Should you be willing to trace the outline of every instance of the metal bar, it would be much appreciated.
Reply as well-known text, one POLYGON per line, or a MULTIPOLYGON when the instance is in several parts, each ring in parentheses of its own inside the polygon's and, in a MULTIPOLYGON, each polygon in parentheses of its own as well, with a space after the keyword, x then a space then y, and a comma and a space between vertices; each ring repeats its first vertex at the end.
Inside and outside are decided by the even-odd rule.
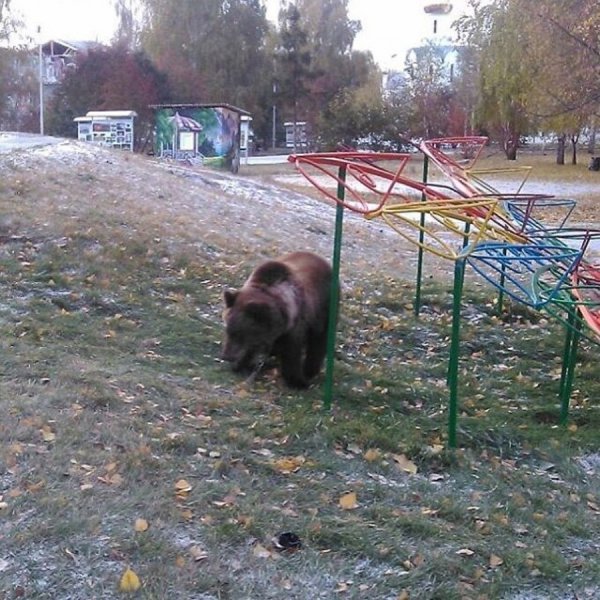
POLYGON ((339 201, 336 207, 336 212, 334 242, 332 265, 332 274, 327 339, 326 368, 323 406, 325 410, 330 410, 332 404, 335 343, 338 313, 339 293, 339 279, 343 225, 344 208, 343 203, 345 192, 346 166, 340 166, 338 173, 339 180, 337 188, 337 197, 339 201))
POLYGON ((570 310, 569 320, 573 319, 573 333, 569 351, 568 362, 565 381, 562 391, 561 403, 560 424, 565 425, 568 419, 568 412, 570 399, 575 373, 577 351, 578 345, 581 335, 582 319, 577 316, 575 307, 571 307, 570 310))
MULTIPOLYGON (((423 266, 423 261, 424 251, 423 247, 424 243, 424 232, 426 215, 424 211, 421 211, 420 220, 418 255, 417 267, 416 286, 414 309, 415 315, 418 319, 420 313, 421 303, 421 290, 423 266)), ((423 184, 426 184, 428 179, 428 171, 429 159, 427 155, 425 155, 423 161, 423 184)), ((424 190, 421 195, 421 201, 425 203, 426 197, 424 190)))
POLYGON ((458 259, 455 263, 453 295, 453 310, 450 352, 448 371, 449 402, 448 411, 448 444, 450 448, 456 448, 456 443, 457 416, 458 410, 458 377, 459 361, 460 339, 460 326, 462 294, 465 272, 466 259, 458 259))
MULTIPOLYGON (((501 272, 499 286, 498 303, 497 308, 497 312, 498 316, 501 316, 503 311, 504 295, 505 276, 506 266, 505 261, 501 261, 501 272)), ((506 256, 507 252, 506 248, 503 248, 503 255, 506 256)))

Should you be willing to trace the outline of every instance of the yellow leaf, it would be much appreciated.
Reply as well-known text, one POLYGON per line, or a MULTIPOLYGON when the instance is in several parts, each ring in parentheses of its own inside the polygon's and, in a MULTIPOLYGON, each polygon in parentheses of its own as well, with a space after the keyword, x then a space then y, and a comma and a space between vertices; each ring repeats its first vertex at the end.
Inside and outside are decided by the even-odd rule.
POLYGON ((503 559, 495 554, 491 554, 489 561, 490 567, 495 568, 500 567, 503 563, 503 559))
POLYGON ((433 444, 430 446, 428 446, 428 450, 429 454, 434 456, 438 455, 444 450, 445 446, 442 444, 433 444))
POLYGON ((128 567, 124 572, 120 579, 119 588, 121 592, 135 592, 141 587, 141 583, 136 573, 128 567))
POLYGON ((417 473, 417 466, 403 454, 399 455, 395 454, 392 457, 397 464, 399 468, 403 471, 413 475, 417 473))
POLYGON ((134 527, 135 531, 138 532, 144 532, 148 530, 149 526, 148 521, 142 518, 138 518, 135 522, 134 527))
POLYGON ((283 474, 288 474, 299 470, 300 466, 304 464, 306 460, 304 456, 296 456, 294 457, 284 457, 277 460, 273 462, 273 465, 276 470, 283 474))
POLYGON ((186 562, 184 557, 180 555, 178 556, 177 556, 175 560, 175 564, 178 568, 182 568, 185 567, 186 562))
POLYGON ((373 448, 369 448, 364 454, 364 459, 369 462, 373 462, 379 459, 381 455, 381 452, 377 449, 373 448))
POLYGON ((410 599, 410 595, 408 591, 406 590, 404 590, 398 595, 397 600, 408 600, 410 599))
POLYGON ((357 496, 356 492, 349 492, 344 494, 340 497, 338 502, 340 507, 345 510, 350 510, 354 509, 358 507, 357 496))
POLYGON ((181 479, 177 481, 175 485, 176 493, 181 494, 190 492, 192 490, 192 486, 184 479, 181 479))
POLYGON ((195 562, 199 562, 208 558, 208 553, 202 548, 198 546, 192 546, 189 548, 189 552, 195 562))
POLYGON ((184 509, 180 511, 180 515, 184 520, 189 521, 193 519, 194 514, 192 510, 188 509, 184 509))
POLYGON ((51 442, 55 440, 56 439, 56 435, 55 434, 48 425, 44 425, 41 429, 42 437, 45 442, 51 442))

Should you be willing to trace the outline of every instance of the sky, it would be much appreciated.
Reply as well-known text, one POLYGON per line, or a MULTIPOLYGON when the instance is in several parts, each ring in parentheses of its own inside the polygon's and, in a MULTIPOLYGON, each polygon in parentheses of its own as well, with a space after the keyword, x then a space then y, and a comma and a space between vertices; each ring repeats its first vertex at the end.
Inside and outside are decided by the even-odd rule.
MULTIPOLYGON (((362 31, 356 36, 354 48, 358 50, 370 50, 382 69, 402 67, 407 49, 419 45, 428 27, 427 16, 422 9, 427 0, 349 0, 349 18, 362 21, 362 31)), ((12 9, 22 14, 28 30, 32 36, 40 26, 42 41, 55 38, 74 41, 83 40, 93 40, 109 42, 116 26, 116 17, 112 0, 11 0, 12 9)), ((279 10, 279 0, 264 0, 269 18, 275 21, 279 10)), ((453 0, 453 17, 458 17, 465 8, 468 0, 453 0)))

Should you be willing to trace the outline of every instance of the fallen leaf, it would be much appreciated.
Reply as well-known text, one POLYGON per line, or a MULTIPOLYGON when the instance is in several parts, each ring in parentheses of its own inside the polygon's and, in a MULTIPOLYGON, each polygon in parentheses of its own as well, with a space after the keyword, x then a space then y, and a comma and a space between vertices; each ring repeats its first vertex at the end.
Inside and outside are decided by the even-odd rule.
POLYGON ((31 493, 36 493, 38 492, 45 487, 45 480, 42 479, 34 483, 28 483, 26 486, 27 491, 31 493))
POLYGON ((355 443, 351 443, 347 445, 347 450, 352 453, 355 454, 359 455, 362 453, 362 449, 355 443))
POLYGON ((270 551, 261 544, 260 543, 256 543, 253 547, 253 551, 252 551, 254 555, 255 556, 259 558, 270 558, 272 554, 271 551, 270 551))
POLYGON ((193 519, 194 514, 192 510, 190 509, 184 509, 180 511, 180 515, 184 520, 189 521, 193 519))
POLYGON ((195 562, 199 562, 208 558, 208 553, 202 548, 198 546, 192 546, 189 548, 189 552, 195 562))
POLYGON ((182 568, 185 567, 186 562, 184 557, 180 555, 178 556, 177 556, 175 560, 175 564, 178 568, 182 568))
POLYGON ((277 460, 272 463, 276 470, 283 474, 289 474, 298 471, 301 466, 306 462, 305 456, 296 456, 294 457, 283 457, 277 460))
POLYGON ((51 430, 50 426, 46 425, 43 425, 41 429, 42 437, 45 442, 51 442, 55 440, 56 438, 56 434, 51 430))
POLYGON ((381 455, 381 454, 380 450, 373 448, 369 448, 364 454, 364 459, 369 462, 373 462, 380 459, 381 455))
POLYGON ((184 494, 189 492, 192 490, 192 486, 188 483, 188 481, 184 479, 181 479, 177 481, 175 485, 176 493, 180 494, 184 494))
POLYGON ((357 496, 356 492, 349 492, 340 496, 338 503, 341 508, 345 510, 352 510, 357 508, 358 506, 357 500, 357 496))
POLYGON ((457 556, 458 555, 467 556, 472 556, 476 553, 474 551, 468 548, 463 548, 456 551, 457 556))
POLYGON ((137 532, 144 532, 148 530, 149 526, 148 521, 142 518, 137 518, 134 525, 134 530, 137 532))
POLYGON ((395 454, 392 457, 400 469, 405 472, 411 474, 416 474, 418 470, 416 465, 403 454, 399 455, 395 454))
POLYGON ((335 590, 335 593, 344 593, 348 591, 352 582, 348 582, 344 581, 342 582, 338 582, 337 586, 335 590))
POLYGON ((489 563, 490 567, 495 568, 496 568, 502 565, 504 561, 503 560, 502 558, 494 554, 491 554, 489 561, 489 563))
POLYGON ((431 444, 433 445, 427 447, 428 453, 433 456, 439 455, 444 449, 446 447, 442 444, 431 444))
POLYGON ((397 600, 408 600, 410 599, 410 595, 408 591, 406 590, 402 590, 399 595, 398 594, 397 600))
POLYGON ((127 567, 120 579, 119 587, 120 591, 125 593, 138 591, 137 590, 141 587, 141 583, 139 578, 135 572, 128 567, 127 567))

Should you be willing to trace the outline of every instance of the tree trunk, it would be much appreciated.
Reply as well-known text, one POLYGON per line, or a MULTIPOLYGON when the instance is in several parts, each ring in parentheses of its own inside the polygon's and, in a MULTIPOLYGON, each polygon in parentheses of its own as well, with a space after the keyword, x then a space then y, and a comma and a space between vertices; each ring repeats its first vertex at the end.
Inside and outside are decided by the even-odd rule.
POLYGON ((563 133, 558 136, 558 141, 556 155, 556 164, 561 165, 565 165, 565 150, 566 134, 563 133))
POLYGON ((571 160, 572 165, 576 165, 577 163, 577 145, 579 137, 579 135, 573 135, 572 137, 571 135, 572 153, 572 162, 571 160))
POLYGON ((519 139, 519 134, 513 131, 509 131, 504 140, 504 149, 507 160, 516 160, 517 156, 518 145, 519 139))
POLYGON ((596 119, 592 115, 590 125, 590 134, 588 142, 587 152, 590 154, 595 154, 596 136, 597 128, 596 119))

